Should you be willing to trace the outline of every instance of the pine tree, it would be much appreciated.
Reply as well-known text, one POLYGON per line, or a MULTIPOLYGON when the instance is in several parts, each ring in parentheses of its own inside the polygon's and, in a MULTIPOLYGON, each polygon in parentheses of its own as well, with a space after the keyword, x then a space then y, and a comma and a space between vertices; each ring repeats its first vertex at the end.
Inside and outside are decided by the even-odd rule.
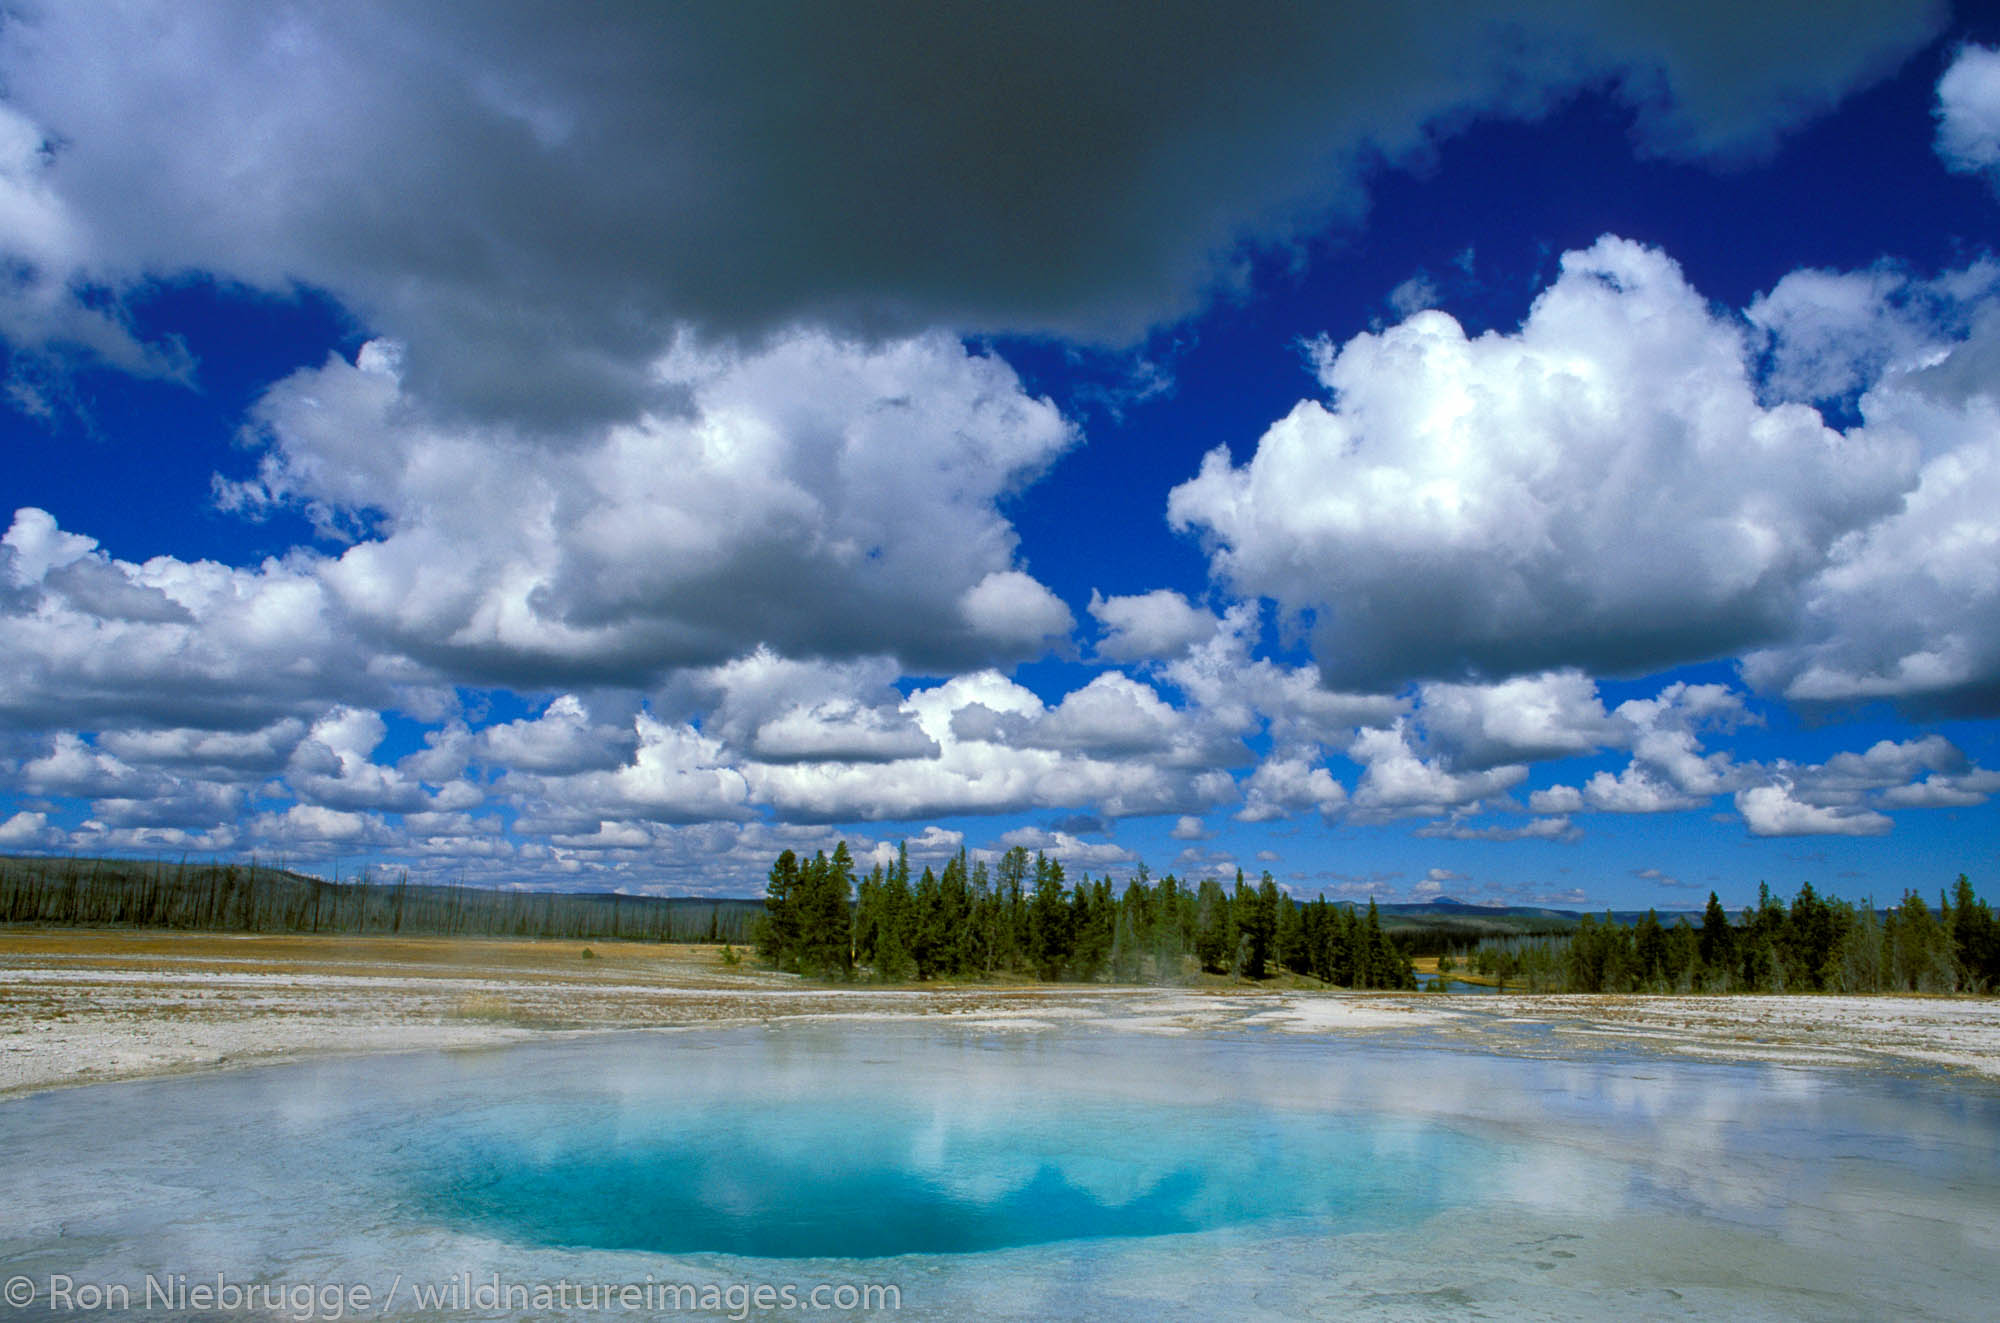
POLYGON ((1278 896, 1276 885, 1268 871, 1263 875, 1259 887, 1252 892, 1238 870, 1234 903, 1241 931, 1243 955, 1241 970, 1248 978, 1261 980, 1267 976, 1274 953, 1278 896))
POLYGON ((1704 977, 1715 985, 1717 990, 1727 990, 1733 979, 1736 953, 1735 934, 1715 892, 1710 892, 1699 936, 1699 955, 1704 977))
POLYGON ((879 861, 868 875, 859 881, 854 912, 851 943, 857 965, 874 969, 881 931, 882 896, 886 883, 883 869, 879 861))
POLYGON ((1853 910, 1831 962, 1829 985, 1837 991, 1852 993, 1881 991, 1887 986, 1883 927, 1871 898, 1853 910))
POLYGON ((1743 928, 1737 943, 1739 972, 1742 987, 1752 991, 1773 992, 1784 990, 1785 974, 1780 944, 1786 925, 1786 912, 1771 893, 1767 884, 1760 882, 1758 906, 1744 912, 1743 928))
POLYGON ((852 858, 843 840, 830 858, 820 851, 803 869, 792 894, 792 907, 797 916, 797 964, 803 972, 847 978, 852 972, 852 858))
POLYGON ((1070 967, 1071 976, 1084 981, 1093 981, 1099 977, 1110 959, 1115 931, 1115 904, 1108 879, 1090 880, 1086 874, 1075 889, 1072 909, 1070 967))
POLYGON ((1582 915, 1568 945, 1565 960, 1566 987, 1571 991, 1593 993, 1605 991, 1605 968, 1604 945, 1600 939, 1600 931, 1592 916, 1586 913, 1582 915))
POLYGON ((945 865, 939 877, 939 904, 944 936, 938 958, 940 968, 948 977, 962 977, 976 966, 972 933, 973 896, 966 852, 962 847, 945 865))
POLYGON ((1038 852, 1034 863, 1034 888, 1028 915, 1029 939, 1027 949, 1038 977, 1050 981, 1059 978, 1070 956, 1072 937, 1070 926, 1073 917, 1066 894, 1064 874, 1060 863, 1038 852))
POLYGON ((1183 957, 1193 950, 1194 901, 1170 873, 1159 880, 1154 893, 1155 920, 1151 938, 1155 975, 1166 980, 1177 977, 1182 969, 1183 957))
POLYGON ((1121 982, 1138 982, 1144 977, 1146 961, 1151 947, 1152 902, 1142 864, 1137 875, 1129 882, 1117 908, 1110 963, 1112 979, 1121 982))
POLYGON ((1211 878, 1200 883, 1197 900, 1198 914, 1195 953, 1203 969, 1213 973, 1228 973, 1238 941, 1230 905, 1219 883, 1211 878))
POLYGON ((1832 970, 1842 931, 1851 918, 1851 911, 1820 899, 1809 881, 1803 883, 1790 908, 1781 945, 1789 990, 1823 990, 1832 970))
POLYGON ((1664 981, 1667 971, 1668 938, 1655 910, 1650 907, 1638 924, 1633 937, 1633 976, 1641 988, 1650 988, 1664 981))
POLYGON ((1288 895, 1277 896, 1275 944, 1277 959, 1282 967, 1298 974, 1312 974, 1312 951, 1306 932, 1303 909, 1288 895))
POLYGON ((796 963, 799 945, 799 919, 796 896, 800 879, 797 857, 792 850, 786 849, 779 855, 770 872, 767 886, 766 912, 758 927, 756 941, 760 956, 780 968, 792 968, 796 963))
POLYGON ((1963 988, 1973 991, 1991 991, 2000 985, 2000 930, 1987 903, 1977 898, 1966 875, 1962 873, 1957 877, 1953 892, 1951 936, 1963 988))
POLYGON ((1004 853, 999 864, 997 881, 1001 914, 1001 927, 998 935, 999 967, 1024 972, 1033 966, 1029 945, 1028 903, 1026 893, 1029 857, 1025 847, 1014 846, 1004 853))
POLYGON ((1682 917, 1667 934, 1665 976, 1668 988, 1674 991, 1686 991, 1691 990, 1700 959, 1699 935, 1686 919, 1682 917))
POLYGON ((1953 991, 1957 982, 1956 960, 1947 933, 1916 891, 1906 893, 1901 905, 1889 914, 1885 923, 1885 944, 1890 985, 1900 990, 1931 992, 1953 991))
POLYGON ((941 959, 947 938, 939 883, 931 869, 926 865, 912 892, 914 908, 910 951, 916 965, 916 976, 921 980, 934 979, 940 972, 941 959))
POLYGON ((907 882, 907 868, 902 868, 891 875, 884 881, 879 909, 880 919, 874 965, 877 978, 883 981, 900 982, 916 976, 916 964, 911 952, 915 924, 914 903, 907 882))

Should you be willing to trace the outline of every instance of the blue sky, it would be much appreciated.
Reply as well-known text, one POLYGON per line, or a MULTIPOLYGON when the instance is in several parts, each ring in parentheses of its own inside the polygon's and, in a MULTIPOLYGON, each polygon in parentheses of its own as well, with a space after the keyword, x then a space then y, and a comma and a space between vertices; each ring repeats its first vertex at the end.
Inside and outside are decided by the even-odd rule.
POLYGON ((0 429, 0 850, 234 857, 503 885, 751 895, 780 848, 1048 849, 1076 872, 1272 873, 1296 894, 1676 909, 1813 883, 1854 899, 1991 879, 2000 829, 2000 18, 1969 6, 1768 4, 1756 16, 1574 1, 1498 9, 1166 6, 1141 30, 1116 8, 608 6, 584 27, 548 6, 15 6, 0 24, 0 429))

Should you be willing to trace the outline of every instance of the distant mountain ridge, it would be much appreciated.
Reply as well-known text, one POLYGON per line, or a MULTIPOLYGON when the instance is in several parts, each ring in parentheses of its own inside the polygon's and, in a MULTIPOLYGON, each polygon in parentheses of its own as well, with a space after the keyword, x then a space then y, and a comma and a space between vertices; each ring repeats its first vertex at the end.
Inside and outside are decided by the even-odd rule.
MULTIPOLYGON (((1504 919, 1547 919, 1574 923, 1586 915, 1601 919, 1607 910, 1575 910, 1535 906, 1496 905, 1464 901, 1444 895, 1422 902, 1394 903, 1377 903, 1378 911, 1385 916, 1393 915, 1409 917, 1440 916, 1457 916, 1504 919)), ((1697 924, 1703 915, 1701 910, 1655 910, 1658 919, 1668 926, 1682 917, 1697 924)), ((1636 923, 1649 911, 1641 909, 1608 911, 1613 919, 1622 923, 1636 923)))

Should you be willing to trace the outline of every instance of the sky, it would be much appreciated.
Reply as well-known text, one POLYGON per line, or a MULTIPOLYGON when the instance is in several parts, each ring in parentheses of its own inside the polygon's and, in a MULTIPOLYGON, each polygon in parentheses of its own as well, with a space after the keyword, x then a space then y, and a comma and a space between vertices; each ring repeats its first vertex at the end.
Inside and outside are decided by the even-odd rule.
POLYGON ((0 852, 264 860, 320 874, 658 894, 757 895, 775 854, 847 842, 865 867, 906 842, 915 866, 1025 845, 1088 875, 1272 876, 1303 897, 1687 910, 1800 886, 1882 903, 1968 875, 1991 896, 2000 817, 2000 12, 1910 0, 1338 6, 974 4, 831 6, 458 4, 28 3, 0 19, 0 852))

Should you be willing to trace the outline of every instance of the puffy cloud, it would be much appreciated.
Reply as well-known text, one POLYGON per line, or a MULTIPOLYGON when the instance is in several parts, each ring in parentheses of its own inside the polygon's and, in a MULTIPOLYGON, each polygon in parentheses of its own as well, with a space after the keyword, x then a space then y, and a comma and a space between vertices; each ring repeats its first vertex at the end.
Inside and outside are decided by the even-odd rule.
POLYGON ((1844 752, 1836 754, 1809 774, 1813 788, 1819 795, 1851 795, 1903 784, 1923 773, 1957 773, 1969 766, 1964 754, 1944 736, 1933 734, 1902 741, 1881 740, 1862 753, 1844 752))
POLYGON ((193 619, 186 607, 168 597, 159 587, 135 581, 121 566, 104 557, 91 555, 49 570, 43 582, 84 614, 108 620, 171 623, 188 623, 193 619))
POLYGON ((1529 808, 1536 813, 1564 815, 1581 811, 1585 806, 1584 796, 1577 787, 1565 785, 1557 785, 1533 790, 1529 797, 1529 808))
POLYGON ((17 512, 9 530, 0 541, 10 554, 7 560, 9 575, 15 586, 29 587, 45 579, 51 571, 66 567, 91 555, 97 546, 94 539, 60 529, 52 515, 39 509, 23 508, 17 512))
POLYGON ((1591 677, 1569 670, 1513 679, 1490 685, 1431 683, 1420 686, 1418 716, 1432 746, 1452 753, 1455 767, 1477 769, 1512 763, 1592 754, 1602 747, 1629 743, 1629 728, 1605 712, 1591 677))
POLYGON ((1100 659, 1112 662, 1134 662, 1172 659, 1215 636, 1221 623, 1210 613, 1190 604, 1182 594, 1161 588, 1145 594, 1105 598, 1093 590, 1088 609, 1104 632, 1094 651, 1100 659))
POLYGON ((1805 703, 1845 703, 1882 697, 1923 709, 1989 714, 2000 710, 2000 521, 1994 497, 2000 488, 2000 309, 1990 270, 1980 267, 1963 274, 1977 301, 1959 315, 1971 325, 1962 337, 1928 345, 1913 360, 1893 363, 1859 401, 1868 430, 1909 438, 1921 451, 1921 468, 1895 511, 1842 540, 1807 590, 1795 636, 1746 656, 1743 671, 1753 683, 1805 703))
POLYGON ((476 742, 472 732, 462 719, 454 718, 441 727, 423 732, 423 747, 398 760, 396 766, 399 773, 409 779, 443 786, 450 785, 456 793, 472 790, 470 783, 458 786, 473 759, 476 742))
POLYGON ((1455 820, 1426 824, 1414 833, 1421 838, 1510 842, 1526 840, 1571 841, 1580 838, 1582 833, 1565 814, 1551 817, 1538 817, 1518 826, 1493 825, 1475 826, 1455 820))
MULTIPOLYGON (((307 804, 345 810, 371 810, 385 812, 419 812, 434 808, 433 796, 401 770, 373 762, 372 755, 387 734, 386 722, 375 711, 338 706, 316 721, 291 755, 286 784, 307 804)), ((456 783, 435 807, 463 809, 482 798, 468 783, 456 783)))
POLYGON ((1898 808, 1967 807, 1985 802, 2000 785, 2000 774, 1974 765, 1958 747, 1941 735, 1934 734, 1898 741, 1884 739, 1862 752, 1841 752, 1816 765, 1799 765, 1782 760, 1766 774, 1792 798, 1812 806, 1851 812, 1869 804, 1898 808))
POLYGON ((1171 839, 1186 841, 1197 841, 1210 839, 1212 834, 1206 827, 1201 818, 1193 815, 1180 815, 1169 834, 1171 839))
POLYGON ((1615 775, 1604 771, 1596 772, 1582 787, 1582 800, 1591 809, 1603 812, 1640 814, 1681 811, 1697 808, 1707 802, 1707 797, 1687 792, 1665 778, 1655 769, 1635 763, 1615 775))
POLYGON ((1151 687, 1120 673, 1108 671, 1063 698, 1058 706, 1031 722, 1022 722, 1015 742, 1026 747, 1078 752, 1094 756, 1125 757, 1145 756, 1172 764, 1198 765, 1229 758, 1229 751, 1199 747, 1185 715, 1162 700, 1151 687))
POLYGON ((1881 740, 1863 752, 1842 752, 1817 765, 1799 765, 1783 759, 1769 768, 1744 766, 1739 777, 1747 783, 1735 793, 1735 804, 1750 831, 1759 837, 1820 834, 1879 835, 1891 830, 1893 822, 1880 808, 1958 808, 1984 803, 2000 786, 2000 774, 1973 765, 1951 741, 1934 734, 1901 741, 1881 740))
POLYGON ((1388 304, 1400 317, 1406 319, 1416 314, 1439 306, 1440 294, 1436 285, 1427 272, 1420 271, 1393 288, 1387 297, 1388 304))
POLYGON ((60 529, 41 509, 18 510, 0 546, 0 651, 9 661, 0 671, 0 720, 33 729, 176 728, 239 732, 321 712, 330 703, 417 706, 433 677, 398 657, 369 648, 345 624, 304 554, 248 569, 163 557, 136 564, 107 557, 93 539, 60 529))
POLYGON ((682 677, 672 695, 673 703, 704 715, 704 729, 736 750, 766 762, 828 761, 873 762, 934 756, 940 747, 917 723, 895 684, 900 669, 891 657, 867 657, 837 662, 794 660, 762 647, 722 665, 682 677))
POLYGON ((994 645, 998 650, 1029 655, 1039 653, 1053 640, 1066 636, 1075 624, 1069 609, 1052 592, 1023 572, 1011 570, 991 572, 960 596, 960 612, 976 638, 994 645))
POLYGON ((751 352, 700 344, 686 334, 652 369, 681 399, 676 411, 643 414, 553 449, 494 430, 431 422, 404 389, 399 356, 376 345, 279 382, 257 408, 267 448, 256 480, 224 489, 240 507, 297 503, 329 530, 374 528, 318 574, 355 626, 410 656, 460 677, 515 683, 649 683, 674 667, 714 665, 761 645, 791 656, 895 655, 912 667, 937 669, 1038 655, 1072 628, 1069 609, 1014 563, 1015 533, 996 506, 1073 443, 1075 432, 1048 401, 1028 397, 1007 365, 940 335, 869 345, 799 330, 751 352))
POLYGON ((1519 764, 1463 773, 1451 771, 1440 758, 1422 759, 1413 748, 1407 723, 1399 720, 1392 728, 1361 730, 1347 750, 1348 756, 1365 767, 1352 797, 1353 810, 1361 817, 1379 818, 1413 815, 1437 816, 1456 808, 1472 808, 1485 799, 1502 795, 1526 777, 1527 769, 1519 764))
POLYGON ((1138 857, 1129 850, 1110 842, 1087 843, 1067 833, 1024 826, 1004 833, 995 844, 1002 850, 1017 847, 1046 854, 1062 863, 1066 871, 1082 869, 1102 869, 1135 863, 1138 857))
POLYGON ((538 716, 490 725, 478 733, 477 744, 481 760, 499 768, 539 774, 563 774, 620 767, 637 748, 637 735, 634 727, 594 723, 583 701, 574 694, 563 694, 552 700, 538 716))
POLYGON ((1975 769, 1956 775, 1934 773, 1907 785, 1889 787, 1880 795, 1880 802, 1886 806, 1902 808, 1956 808, 1973 807, 1987 802, 2000 788, 2000 771, 1975 769))
POLYGON ((848 762, 755 763, 745 768, 758 798, 791 820, 824 821, 902 819, 959 814, 1090 807, 1107 817, 1200 811, 1236 797, 1234 780, 1199 753, 1205 735, 1137 681, 1106 674, 1051 709, 1030 691, 993 671, 971 673, 912 693, 902 707, 939 751, 935 756, 864 764, 848 762))
MULTIPOLYGON (((1721 23, 1670 5, 1597 11, 1563 2, 1494 22, 1454 10, 1377 16, 1361 40, 1343 10, 1247 24, 1176 10, 1145 29, 1055 10, 1009 15, 972 33, 950 13, 744 23, 720 11, 608 13, 584 28, 508 7, 447 16, 369 3, 335 8, 23 7, 0 30, 0 324, 29 410, 40 354, 193 380, 177 344, 142 337, 121 299, 192 271, 271 290, 323 289, 379 340, 273 386, 251 418, 259 471, 216 492, 242 514, 298 509, 342 552, 299 551, 254 567, 117 559, 39 510, 19 511, 0 548, 0 733, 23 791, 91 802, 86 826, 63 834, 77 806, 24 803, 6 828, 78 848, 396 851, 491 880, 533 874, 623 885, 751 868, 819 822, 1018 810, 1179 815, 1179 838, 1236 797, 1246 735, 1274 751, 1243 782, 1245 818, 1343 807, 1329 749, 1363 764, 1349 811, 1363 818, 1464 810, 1506 793, 1529 760, 1631 745, 1635 761, 1598 799, 1657 785, 1692 800, 1748 784, 1689 735, 1609 714, 1574 664, 1674 654, 1631 617, 1652 556, 1714 609, 1655 613, 1730 646, 1769 637, 1822 550, 1890 596, 1894 547, 1857 536, 1877 469, 1939 486, 1916 537, 1966 540, 1962 576, 1859 648, 1850 630, 1770 660, 1769 674, 1804 695, 1879 687, 1895 632, 1943 656, 1939 621, 1966 636, 1955 695, 1991 676, 1976 569, 1980 361, 1970 294, 1889 275, 1781 283, 1752 313, 1755 335, 1706 310, 1659 256, 1609 242, 1576 257, 1519 334, 1468 340, 1437 313, 1323 356, 1319 427, 1350 426, 1369 446, 1542 501, 1555 558, 1507 542, 1511 505, 1432 561, 1470 577, 1443 664, 1406 668, 1390 625, 1322 610, 1317 669, 1260 659, 1256 603, 1215 615, 1171 591, 1090 600, 1100 662, 1134 666, 1047 702, 985 667, 1062 649, 1074 618, 1020 559, 1005 503, 1077 442, 1077 431, 1006 366, 933 327, 1129 337, 1199 306, 1245 254, 1359 204, 1359 170, 1411 157, 1476 114, 1536 115, 1580 85, 1630 100, 1647 150, 1737 156, 1852 88, 1932 30, 1934 13, 1885 3, 1770 43, 1796 9, 1721 23), (1397 387, 1458 383, 1447 412, 1525 364, 1497 420, 1398 443, 1397 387), (1578 636, 1535 663, 1501 616, 1552 582, 1551 612, 1582 602, 1578 636), (1773 401, 1845 397, 1875 386, 1867 433, 1840 439, 1773 401), (473 687, 491 682, 554 698, 535 715, 485 726, 473 687), (1730 429, 1749 429, 1763 468, 1699 470, 1730 429), (1589 518, 1565 513, 1583 472, 1607 463, 1615 498, 1589 518), (1640 490, 1665 475, 1654 505, 1692 510, 1696 529, 1633 523, 1640 490), (425 722, 422 750, 388 761, 385 715, 425 722), (1831 486, 1813 448, 1881 450, 1831 486), (1338 666, 1376 628, 1398 664, 1338 666), (1459 463, 1517 424, 1524 452, 1459 463), (938 54, 976 59, 989 79, 945 77, 938 54), (1065 88, 1095 98, 1052 134, 1045 107, 1081 104, 1065 88), (1607 529, 1652 542, 1605 559, 1607 529), (1741 366, 1753 349, 1772 365, 1758 392, 1741 366), (1750 566, 1739 585, 1698 553, 1750 566), (1413 674, 1500 681, 1401 686, 1413 674), (959 678, 904 694, 907 673, 959 678), (489 794, 519 818, 471 815, 489 794), (1487 636, 1479 592, 1502 588, 1487 636), (1131 74, 1106 85, 1106 50, 1131 74)), ((1841 792, 1836 771, 1786 770, 1806 807, 1963 802, 1987 792, 1981 770, 1933 759, 1875 788, 1841 792)), ((1853 607, 1852 587, 1821 574, 1807 594, 1815 623, 1853 607)), ((1367 596, 1332 552, 1297 578, 1367 596)), ((1575 802, 1524 827, 1450 829, 1548 835, 1588 789, 1552 788, 1575 802)), ((1190 523, 1253 562, 1208 505, 1190 523)), ((1350 607, 1289 584, 1285 605, 1350 607)), ((1925 540, 1924 573, 1951 567, 1925 540)))
MULTIPOLYGON (((137 853, 159 856, 168 854, 210 856, 225 855, 246 846, 244 832, 230 825, 209 830, 194 830, 172 826, 112 826, 92 818, 65 835, 64 848, 74 853, 86 855, 137 853)), ((302 849, 281 847, 281 855, 288 864, 294 857, 324 857, 329 851, 317 840, 302 849)), ((286 840, 282 846, 296 846, 297 842, 286 840)))
POLYGON ((1260 763, 1244 787, 1245 805, 1235 816, 1239 822, 1258 823, 1282 819, 1300 810, 1313 809, 1330 818, 1346 804, 1346 787, 1335 781, 1327 767, 1313 765, 1308 759, 1295 753, 1289 756, 1273 756, 1260 763))
POLYGON ((1252 656, 1258 634, 1258 607, 1242 602, 1228 608, 1214 637, 1191 647, 1186 654, 1160 668, 1159 677, 1178 690, 1200 712, 1202 720, 1232 734, 1248 734, 1267 727, 1275 743, 1286 745, 1346 745, 1357 726, 1384 727, 1406 712, 1407 702, 1391 694, 1343 692, 1326 688, 1316 667, 1294 667, 1252 656))
POLYGON ((1970 333, 1982 310, 2000 287, 2000 265, 1986 258, 1926 281, 1887 261, 1850 273, 1807 268, 1786 274, 1768 293, 1758 296, 1745 311, 1766 356, 1762 387, 1769 398, 1807 402, 1852 402, 1887 376, 1901 375, 1943 357, 1970 333))
POLYGON ((722 745, 688 725, 668 723, 642 712, 635 720, 636 747, 631 761, 616 768, 549 775, 510 771, 502 778, 500 787, 528 803, 542 829, 572 836, 593 834, 605 824, 641 821, 662 824, 694 823, 747 818, 751 813, 751 790, 745 772, 730 762, 722 745), (563 832, 560 822, 575 824, 571 831, 563 832))
POLYGON ((234 828, 248 798, 241 787, 193 781, 167 784, 141 797, 109 797, 92 800, 91 817, 114 828, 153 827, 175 829, 195 827, 234 828))
POLYGON ((1186 881, 1211 877, 1222 881, 1226 886, 1232 872, 1238 869, 1237 855, 1227 851, 1214 850, 1198 846, 1189 846, 1180 851, 1172 863, 1186 881))
POLYGON ((1750 719, 1740 694, 1723 685, 1676 682, 1665 687, 1656 698, 1630 700, 1619 705, 1614 717, 1621 733, 1605 743, 1630 746, 1634 758, 1621 772, 1598 771, 1580 789, 1561 785, 1533 791, 1529 808, 1538 813, 1566 814, 1586 810, 1621 813, 1654 813, 1693 809, 1740 783, 1743 772, 1726 752, 1704 753, 1700 734, 1707 730, 1729 730, 1750 719))
MULTIPOLYGON (((2000 430, 1973 452, 1950 455, 1928 465, 1904 512, 1843 549, 1839 564, 1818 583, 1810 608, 1813 638, 1797 646, 1763 651, 1746 659, 1746 674, 1797 701, 1823 703, 1887 698, 1983 716, 2000 710, 2000 524, 1991 516, 1993 494, 2000 489, 2000 430)), ((1987 405, 1984 426, 1999 430, 2000 416, 1987 405)))
POLYGON ((51 827, 46 814, 40 811, 21 810, 14 813, 4 822, 0 822, 0 848, 19 850, 57 847, 64 837, 59 829, 51 827))
POLYGON ((1893 826, 1888 816, 1869 809, 1824 806, 1804 802, 1795 796, 1793 784, 1783 779, 1766 784, 1746 788, 1736 793, 1735 805, 1753 835, 1764 837, 1820 835, 1872 836, 1886 834, 1893 826))
POLYGON ((750 749, 758 760, 766 762, 881 762, 935 756, 940 748, 906 713, 856 704, 852 700, 835 699, 807 708, 792 708, 760 726, 750 749))
POLYGON ((1098 11, 1040 4, 969 15, 959 6, 791 12, 782 23, 740 6, 602 7, 589 23, 527 2, 438 10, 383 2, 272 7, 236 4, 20 5, 0 37, 0 202, 11 261, 33 277, 9 297, 17 336, 76 340, 118 364, 168 356, 72 291, 194 271, 281 292, 302 284, 331 291, 368 325, 407 341, 422 393, 470 411, 556 425, 629 415, 660 394, 647 362, 679 323, 752 336, 811 317, 896 332, 942 324, 1120 340, 1189 311, 1226 276, 1241 244, 1285 244, 1306 225, 1358 211, 1371 162, 1410 158, 1477 113, 1533 117, 1581 87, 1608 88, 1636 109, 1642 143, 1679 156, 1752 154, 1920 45, 1940 24, 1943 6, 1851 0, 1836 18, 1801 0, 1721 15, 1676 4, 1540 6, 1499 15, 1434 3, 1363 14, 1340 7, 1260 6, 1253 16, 1178 6, 1137 25, 1098 11))
POLYGON ((1936 115, 1938 120, 1937 151, 1950 169, 1968 173, 1993 172, 2000 168, 2000 51, 1972 44, 1962 48, 1937 85, 1936 115))
POLYGON ((1511 676, 1563 665, 1624 672, 1655 670, 1782 637, 1792 623, 1806 581, 1824 566, 1837 540, 1894 509, 1907 485, 1913 455, 1902 440, 1866 431, 1840 436, 1805 406, 1758 404, 1738 327, 1713 313, 1665 254, 1610 236, 1562 258, 1560 278, 1538 298, 1519 332, 1467 338, 1453 318, 1435 311, 1320 353, 1319 375, 1333 402, 1304 401, 1266 434, 1241 469, 1219 448, 1169 498, 1171 522, 1209 540, 1215 572, 1239 589, 1315 615, 1314 650, 1330 683, 1388 688, 1410 677, 1511 676))
MULTIPOLYGON (((12 106, 0 102, 0 237, 0 254, 8 258, 9 278, 0 289, 0 337, 30 361, 65 354, 99 362, 141 376, 186 378, 189 366, 185 352, 173 341, 142 343, 119 308, 81 299, 70 281, 87 259, 88 238, 83 225, 57 187, 54 145, 40 126, 12 106)), ((52 403, 18 356, 12 365, 7 387, 13 403, 31 414, 49 414, 52 403)))
POLYGON ((490 815, 478 818, 462 812, 427 812, 404 813, 400 824, 422 850, 429 851, 443 848, 447 842, 456 843, 498 836, 505 828, 498 817, 490 815))
MULTIPOLYGON (((233 827, 248 801, 243 786, 204 778, 205 767, 192 767, 193 775, 178 775, 157 766, 133 766, 73 731, 55 734, 45 755, 24 761, 13 781, 34 794, 62 799, 88 799, 94 829, 233 827)), ((55 844, 54 838, 44 836, 44 844, 55 844)), ((236 773, 239 780, 241 769, 224 769, 236 773)))
POLYGON ((1665 687, 1656 698, 1631 700, 1618 707, 1616 714, 1634 730, 1631 739, 1635 763, 1657 769, 1677 787, 1690 795, 1712 795, 1728 788, 1732 761, 1726 753, 1702 754, 1698 732, 1708 730, 1729 731, 1751 719, 1740 694, 1722 685, 1676 682, 1665 687))
POLYGON ((222 780, 263 776, 279 771, 308 730, 305 723, 295 718, 285 718, 251 731, 222 731, 183 727, 149 730, 108 730, 98 734, 97 745, 128 763, 185 769, 207 778, 222 780))
POLYGON ((250 821, 249 830, 255 839, 308 858, 325 857, 344 851, 393 843, 393 835, 387 824, 370 814, 307 804, 295 804, 282 811, 261 814, 250 821))
POLYGON ((965 833, 933 825, 928 825, 916 836, 907 838, 903 843, 913 859, 947 860, 958 853, 965 843, 965 833))
POLYGON ((159 783, 159 778, 142 773, 111 754, 98 750, 79 735, 65 732, 56 735, 47 754, 29 761, 22 767, 19 778, 25 788, 37 794, 83 797, 107 796, 147 789, 159 783))

